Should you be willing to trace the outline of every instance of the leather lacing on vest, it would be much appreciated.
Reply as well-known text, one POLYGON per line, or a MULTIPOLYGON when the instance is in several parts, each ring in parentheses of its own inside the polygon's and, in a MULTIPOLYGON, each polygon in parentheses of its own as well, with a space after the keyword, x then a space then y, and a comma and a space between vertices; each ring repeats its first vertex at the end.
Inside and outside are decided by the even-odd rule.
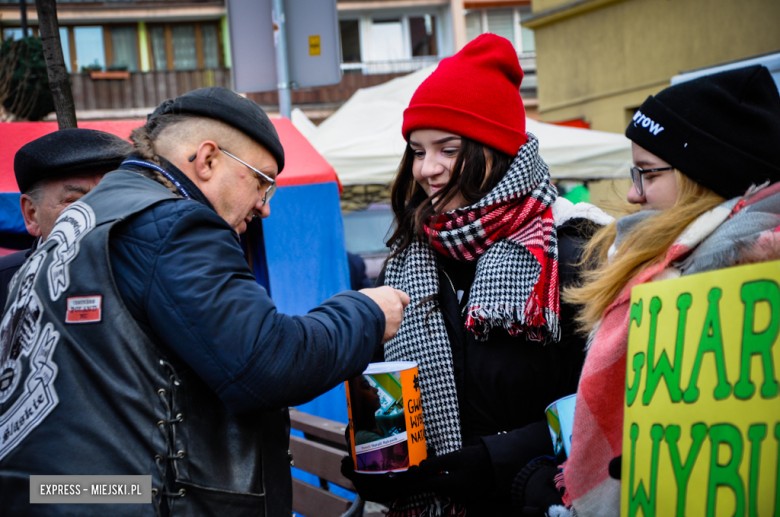
POLYGON ((159 363, 170 372, 167 388, 161 388, 156 392, 165 410, 166 419, 157 422, 157 427, 163 435, 168 449, 164 455, 159 454, 155 455, 154 460, 162 480, 162 489, 152 488, 152 499, 157 515, 161 515, 161 507, 164 496, 172 499, 183 498, 186 494, 184 487, 173 493, 171 487, 172 478, 170 469, 164 469, 166 465, 176 469, 176 461, 184 458, 187 453, 183 450, 175 450, 176 438, 176 425, 183 421, 184 416, 181 412, 175 413, 175 391, 181 384, 179 377, 172 365, 166 361, 160 359, 159 363))

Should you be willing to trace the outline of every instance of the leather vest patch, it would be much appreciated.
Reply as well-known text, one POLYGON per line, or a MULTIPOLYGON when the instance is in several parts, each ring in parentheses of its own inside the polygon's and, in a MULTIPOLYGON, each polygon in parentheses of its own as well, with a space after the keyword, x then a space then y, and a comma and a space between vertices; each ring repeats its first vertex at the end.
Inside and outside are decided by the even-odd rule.
POLYGON ((49 289, 51 300, 56 301, 62 293, 68 288, 70 283, 68 266, 78 254, 79 248, 79 242, 95 225, 95 214, 90 206, 81 202, 76 202, 69 206, 58 218, 49 239, 59 243, 53 250, 54 259, 49 267, 49 289))
POLYGON ((58 369, 52 357, 60 335, 50 322, 40 329, 44 308, 33 287, 49 254, 53 256, 47 272, 50 298, 54 301, 69 287, 69 265, 77 255, 81 238, 95 226, 95 216, 93 210, 84 203, 76 202, 62 212, 46 242, 32 255, 15 276, 11 283, 12 301, 0 325, 0 404, 7 402, 13 395, 17 398, 0 415, 0 461, 49 415, 59 402, 54 385, 58 369), (27 358, 26 368, 22 361, 27 358), (21 383, 25 371, 26 379, 21 383))

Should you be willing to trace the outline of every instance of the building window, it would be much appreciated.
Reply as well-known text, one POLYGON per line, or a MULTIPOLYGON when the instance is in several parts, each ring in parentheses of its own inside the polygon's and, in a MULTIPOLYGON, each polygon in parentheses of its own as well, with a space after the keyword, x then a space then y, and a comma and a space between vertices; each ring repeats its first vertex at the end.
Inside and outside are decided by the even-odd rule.
POLYGON ((437 47, 436 28, 436 17, 428 14, 418 17, 409 17, 409 29, 411 41, 411 49, 413 57, 424 56, 434 56, 438 55, 437 47))
POLYGON ((152 62, 154 70, 168 70, 167 56, 165 26, 149 26, 149 31, 151 46, 152 62))
MULTIPOLYGON (((7 28, 3 29, 3 39, 14 40, 21 40, 23 37, 21 28, 7 28)), ((31 31, 29 31, 27 35, 31 35, 31 31)))
POLYGON ((392 19, 388 20, 373 20, 371 26, 371 61, 386 61, 399 60, 404 58, 403 32, 403 27, 400 19, 392 19))
POLYGON ((69 73, 73 73, 113 69, 133 71, 139 71, 139 52, 137 31, 135 26, 110 26, 64 27, 60 26, 59 30, 64 60, 69 73))
POLYGON ((505 38, 514 43, 513 10, 511 9, 493 10, 486 10, 486 19, 487 23, 486 32, 492 33, 505 38))
POLYGON ((73 32, 76 55, 76 67, 82 71, 95 70, 101 70, 105 68, 105 59, 103 29, 102 27, 74 27, 73 32))
POLYGON ((197 49, 194 26, 189 24, 178 24, 172 26, 171 31, 173 54, 173 67, 177 70, 188 70, 198 68, 197 49))
MULTIPOLYGON (((521 26, 521 36, 522 52, 535 52, 535 47, 534 30, 521 26)), ((532 16, 532 12, 531 7, 521 7, 519 10, 521 21, 526 19, 532 16)))
POLYGON ((417 13, 400 15, 394 15, 383 12, 359 14, 360 18, 356 19, 356 13, 348 13, 349 19, 339 20, 342 64, 341 68, 345 73, 356 72, 367 74, 394 73, 410 72, 437 62, 442 51, 442 27, 438 26, 442 20, 436 15, 421 10, 417 13))
POLYGON ((512 42, 518 53, 525 52, 535 52, 535 47, 533 31, 520 26, 521 21, 531 16, 531 7, 524 7, 509 9, 493 9, 471 10, 466 11, 466 30, 468 42, 485 33, 492 33, 503 37, 512 42))
POLYGON ((209 69, 218 68, 220 64, 219 59, 219 45, 217 25, 215 24, 201 24, 201 31, 203 54, 203 67, 209 69))
POLYGON ((176 23, 178 24, 149 25, 150 47, 150 58, 155 70, 188 70, 208 68, 217 68, 221 66, 220 59, 221 54, 219 29, 217 23, 176 23))
POLYGON ((359 29, 360 27, 359 20, 340 20, 339 25, 341 44, 342 58, 342 62, 348 63, 361 62, 361 57, 360 36, 359 29))
POLYGON ((124 27, 110 27, 112 50, 111 68, 120 69, 125 69, 132 72, 138 71, 138 48, 136 28, 132 26, 124 27))
POLYGON ((482 34, 482 11, 471 10, 466 12, 466 31, 467 39, 469 42, 473 40, 477 37, 482 34))
POLYGON ((61 42, 63 57, 67 70, 70 74, 72 71, 71 63, 70 46, 68 36, 68 29, 64 27, 59 27, 59 33, 61 42))

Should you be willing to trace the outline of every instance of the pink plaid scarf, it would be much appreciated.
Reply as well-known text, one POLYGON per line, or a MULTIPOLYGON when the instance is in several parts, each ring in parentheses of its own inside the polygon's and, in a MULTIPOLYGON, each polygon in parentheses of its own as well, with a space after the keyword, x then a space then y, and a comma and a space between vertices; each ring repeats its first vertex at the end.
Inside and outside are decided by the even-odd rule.
MULTIPOLYGON (((623 412, 627 357, 627 346, 631 290, 634 286, 679 275, 681 271, 674 265, 686 264, 686 273, 728 267, 734 250, 740 249, 737 234, 749 244, 758 238, 761 225, 754 227, 746 225, 742 221, 750 222, 749 216, 729 220, 739 213, 743 215, 768 197, 780 195, 780 184, 776 184, 750 198, 752 191, 743 198, 734 198, 699 216, 677 239, 661 262, 645 269, 627 283, 618 297, 605 311, 592 337, 592 342, 583 369, 577 394, 571 454, 563 469, 563 476, 566 489, 564 501, 573 507, 579 517, 617 517, 620 513, 620 482, 609 477, 608 469, 609 461, 622 454, 623 412), (697 253, 706 248, 705 242, 724 242, 727 248, 720 253, 720 261, 715 261, 710 257, 697 257, 697 253), (735 236, 723 240, 723 235, 730 231, 735 236)), ((642 219, 651 214, 642 212, 623 219, 642 219)), ((621 236, 620 221, 618 227, 618 240, 621 236)))

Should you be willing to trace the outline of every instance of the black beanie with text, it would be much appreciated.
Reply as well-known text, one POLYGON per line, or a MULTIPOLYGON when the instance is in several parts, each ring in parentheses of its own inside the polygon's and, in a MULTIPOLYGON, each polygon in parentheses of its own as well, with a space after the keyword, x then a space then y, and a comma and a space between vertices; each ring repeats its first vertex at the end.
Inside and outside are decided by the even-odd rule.
POLYGON ((672 86, 647 99, 635 114, 626 131, 626 136, 638 145, 667 162, 688 177, 728 199, 743 195, 751 185, 759 185, 769 180, 772 184, 780 179, 780 93, 767 68, 759 65, 704 76, 672 86))

